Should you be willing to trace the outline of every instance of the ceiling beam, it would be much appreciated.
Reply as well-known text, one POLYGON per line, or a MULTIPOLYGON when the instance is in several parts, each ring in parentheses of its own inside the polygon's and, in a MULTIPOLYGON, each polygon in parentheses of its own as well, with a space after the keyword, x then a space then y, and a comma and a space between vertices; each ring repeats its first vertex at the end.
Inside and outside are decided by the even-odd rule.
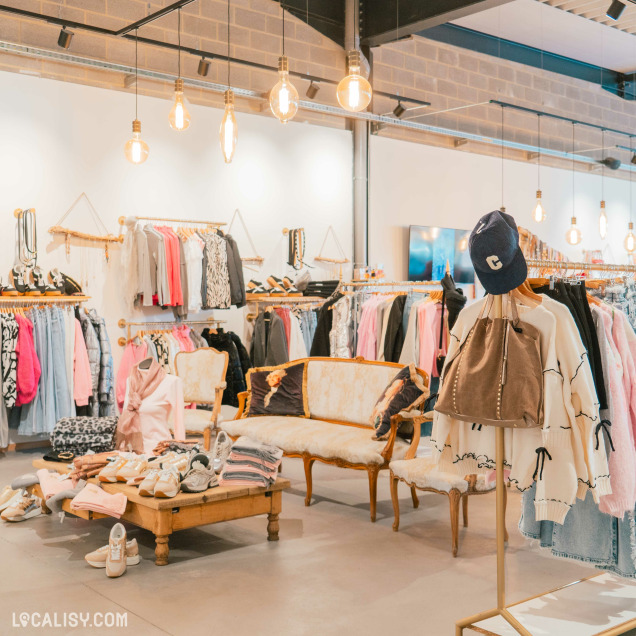
POLYGON ((489 9, 505 4, 512 0, 399 0, 366 0, 361 8, 362 44, 373 47, 388 43, 411 35, 418 32, 489 9))

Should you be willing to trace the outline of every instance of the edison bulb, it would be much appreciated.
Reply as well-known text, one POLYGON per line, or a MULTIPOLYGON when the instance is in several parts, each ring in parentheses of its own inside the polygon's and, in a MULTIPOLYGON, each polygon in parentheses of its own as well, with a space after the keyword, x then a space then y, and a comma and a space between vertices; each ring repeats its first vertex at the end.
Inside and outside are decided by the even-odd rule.
POLYGON ((576 217, 571 217, 571 225, 566 234, 566 238, 567 242, 571 245, 576 245, 581 242, 582 238, 581 232, 576 223, 577 221, 576 217))
POLYGON ((273 113, 282 123, 286 123, 296 115, 298 108, 298 102, 299 96, 297 90, 289 80, 288 60, 286 56, 281 56, 278 63, 279 75, 279 81, 272 89, 270 93, 269 100, 270 106, 273 113))
POLYGON ((339 82, 337 89, 337 99, 342 108, 349 111, 358 112, 366 109, 371 100, 372 90, 370 83, 360 73, 360 56, 359 52, 354 50, 348 53, 348 75, 339 82))
POLYGON ((624 241, 624 246, 627 252, 631 254, 636 250, 636 237, 633 232, 633 223, 630 221, 628 226, 629 230, 627 235, 624 241))
POLYGON ((189 127, 191 119, 187 106, 187 101, 183 92, 183 80, 180 78, 175 81, 175 99, 173 107, 169 114, 169 121, 172 128, 179 131, 185 130, 189 127))
POLYGON ((545 210, 542 204, 542 194, 541 190, 537 190, 536 197, 536 205, 533 211, 533 218, 535 222, 540 223, 545 219, 545 210))
POLYGON ((128 161, 137 165, 146 161, 149 153, 149 147, 141 138, 141 123, 139 120, 135 119, 132 124, 133 136, 125 145, 125 155, 128 161))
POLYGON ((599 234, 601 239, 605 239, 607 235, 608 224, 608 220, 605 209, 605 201, 601 201, 600 207, 599 222, 599 234))
POLYGON ((237 124, 234 112, 234 92, 228 89, 225 93, 225 110, 220 129, 220 143, 222 152, 224 157, 225 163, 231 163, 238 139, 238 135, 237 124))

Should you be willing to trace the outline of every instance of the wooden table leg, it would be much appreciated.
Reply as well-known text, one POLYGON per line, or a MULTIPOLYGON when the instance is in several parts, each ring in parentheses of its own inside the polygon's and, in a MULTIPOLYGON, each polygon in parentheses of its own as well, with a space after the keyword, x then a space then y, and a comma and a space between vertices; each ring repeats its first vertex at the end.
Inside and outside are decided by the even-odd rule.
POLYGON ((156 544, 155 554, 156 558, 155 563, 158 566, 163 566, 169 564, 169 535, 155 536, 156 544))
POLYGON ((268 541, 279 541, 279 513, 268 513, 268 524, 267 528, 268 534, 268 541))

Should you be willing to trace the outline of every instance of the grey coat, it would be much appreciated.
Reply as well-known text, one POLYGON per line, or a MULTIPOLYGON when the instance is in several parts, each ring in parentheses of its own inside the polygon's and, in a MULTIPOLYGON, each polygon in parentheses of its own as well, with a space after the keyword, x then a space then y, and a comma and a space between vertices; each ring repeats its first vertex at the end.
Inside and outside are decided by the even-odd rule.
POLYGON ((114 364, 109 340, 104 319, 98 315, 93 308, 89 312, 89 316, 97 335, 99 339, 100 351, 99 383, 98 387, 99 407, 99 416, 107 416, 115 414, 114 403, 114 364))
POLYGON ((98 392, 100 372, 100 368, 101 350, 97 333, 90 318, 84 311, 79 311, 79 317, 86 346, 89 360, 92 381, 93 397, 93 403, 99 403, 98 392))
POLYGON ((260 313, 255 322, 250 358, 255 367, 280 365, 289 361, 287 341, 283 321, 274 311, 267 313, 260 313), (269 324, 267 320, 269 317, 269 324))
POLYGON ((234 239, 229 235, 225 236, 227 247, 227 261, 230 285, 231 299, 231 304, 239 308, 246 305, 246 295, 243 274, 243 267, 238 247, 234 239))

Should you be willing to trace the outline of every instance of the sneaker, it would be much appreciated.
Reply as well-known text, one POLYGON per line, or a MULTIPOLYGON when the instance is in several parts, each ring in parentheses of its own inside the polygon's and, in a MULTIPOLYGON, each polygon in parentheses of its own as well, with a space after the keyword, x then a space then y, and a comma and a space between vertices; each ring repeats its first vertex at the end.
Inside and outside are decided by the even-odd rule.
POLYGON ((110 462, 98 473, 98 479, 100 482, 113 483, 117 482, 117 472, 128 462, 127 458, 121 456, 110 462))
POLYGON ((191 468, 181 484, 181 491, 189 493, 199 493, 211 488, 219 485, 216 474, 209 462, 207 455, 201 454, 197 454, 191 464, 191 468))
POLYGON ((178 494, 180 487, 180 475, 174 465, 161 472, 154 488, 154 496, 162 498, 172 498, 178 494))
POLYGON ((126 482, 139 476, 147 469, 148 463, 144 455, 136 458, 128 460, 116 473, 116 480, 119 482, 126 482))
POLYGON ((15 504, 5 509, 0 516, 4 521, 13 522, 20 522, 39 515, 42 514, 42 503, 40 498, 34 495, 24 494, 15 504))
POLYGON ((0 511, 5 509, 16 503, 21 496, 21 491, 12 489, 8 484, 0 493, 0 511))
POLYGON ((216 438, 212 452, 215 473, 220 473, 228 458, 231 452, 232 445, 232 441, 225 431, 219 431, 216 438))
POLYGON ((121 523, 116 523, 112 528, 110 532, 109 541, 107 548, 106 560, 105 564, 107 577, 115 578, 124 574, 127 566, 126 537, 126 531, 124 527, 121 523))
MULTIPOLYGON (((106 545, 86 555, 85 558, 86 562, 93 567, 98 568, 105 568, 109 549, 109 545, 106 545)), ((126 542, 126 566, 138 565, 141 559, 136 539, 134 539, 126 542)))
POLYGON ((166 470, 167 469, 174 468, 178 472, 180 477, 186 473, 188 469, 190 460, 190 453, 186 454, 178 454, 175 459, 168 463, 162 461, 162 469, 166 470))
POLYGON ((160 468, 153 468, 147 474, 144 479, 139 486, 139 492, 140 496, 153 496, 156 483, 158 481, 161 470, 160 468))

